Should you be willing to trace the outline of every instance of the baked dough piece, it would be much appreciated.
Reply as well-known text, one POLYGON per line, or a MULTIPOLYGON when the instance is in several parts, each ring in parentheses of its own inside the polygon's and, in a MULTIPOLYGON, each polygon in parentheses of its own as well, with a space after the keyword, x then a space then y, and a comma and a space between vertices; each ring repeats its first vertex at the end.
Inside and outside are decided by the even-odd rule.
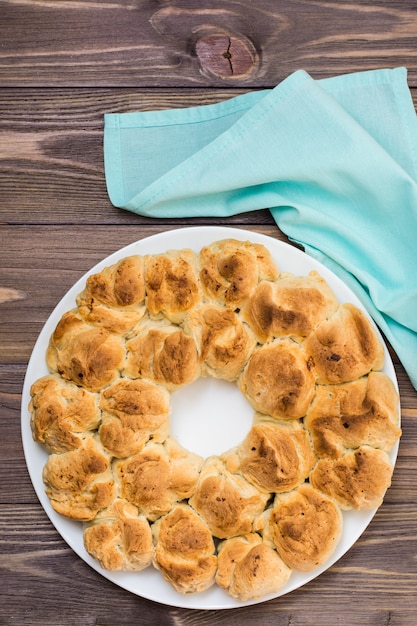
POLYGON ((117 498, 109 507, 98 513, 94 520, 84 525, 84 544, 87 552, 97 559, 104 569, 114 571, 120 570, 139 571, 151 565, 154 552, 153 539, 150 524, 144 516, 139 514, 138 509, 132 504, 117 498))
POLYGON ((122 378, 103 390, 101 394, 100 405, 103 412, 99 435, 103 446, 116 457, 126 457, 141 451, 145 444, 150 440, 157 442, 162 442, 166 440, 169 434, 169 421, 170 399, 169 392, 164 388, 144 379, 134 379, 122 378))
POLYGON ((190 383, 197 379, 200 374, 200 365, 196 345, 194 339, 183 332, 182 328, 160 321, 146 320, 140 327, 136 336, 126 342, 127 356, 125 375, 134 378, 146 378, 164 386, 171 391, 190 383))
POLYGON ((257 599, 278 592, 288 581, 292 572, 281 559, 275 549, 263 542, 259 534, 251 533, 222 541, 218 547, 218 567, 216 575, 216 583, 224 589, 233 597, 241 601, 257 599))
POLYGON ((202 375, 208 375, 230 381, 235 381, 247 362, 256 344, 256 340, 248 327, 243 323, 235 312, 216 304, 205 304, 195 309, 188 314, 184 323, 184 328, 186 332, 194 337, 197 346, 202 367, 202 375))
POLYGON ((311 484, 315 487, 336 500, 339 505, 343 509, 369 510, 379 507, 382 503, 386 491, 390 485, 393 471, 393 467, 388 454, 383 451, 364 445, 355 450, 346 452, 343 457, 336 459, 326 458, 319 461, 310 476, 311 484))
POLYGON ((80 446, 87 433, 96 429, 100 423, 101 417, 96 395, 69 382, 56 375, 48 375, 37 380, 31 387, 31 401, 29 407, 31 414, 31 427, 34 440, 42 443, 50 453, 59 453, 75 449, 80 446))
POLYGON ((95 274, 90 275, 87 279, 85 288, 78 297, 78 305, 88 304, 89 300, 93 299, 110 307, 127 307, 143 303, 145 296, 144 269, 143 258, 139 255, 132 255, 122 259, 116 263, 95 274))
MULTIPOLYGON (((284 421, 277 423, 265 421, 258 421, 253 426, 241 444, 237 447, 236 452, 223 455, 227 468, 233 471, 240 471, 247 480, 263 492, 279 493, 291 490, 306 480, 316 461, 311 445, 309 435, 299 422, 291 421, 284 421)), ((261 419, 265 416, 257 415, 254 420, 261 419)))
POLYGON ((152 526, 156 549, 155 550, 154 565, 162 574, 164 578, 180 593, 194 593, 204 591, 214 584, 217 565, 217 560, 213 538, 204 520, 190 507, 186 504, 177 504, 169 513, 158 520, 152 526))
POLYGON ((46 356, 48 366, 52 372, 57 372, 63 379, 71 381, 91 391, 98 391, 116 378, 124 366, 125 352, 122 338, 104 329, 92 326, 84 322, 76 313, 69 311, 63 315, 51 337, 46 356))
POLYGON ((289 274, 282 274, 276 282, 263 281, 254 289, 243 309, 243 316, 246 322, 251 326, 259 341, 263 343, 275 337, 290 336, 298 340, 307 337, 318 324, 326 319, 337 310, 338 304, 337 298, 325 280, 317 272, 313 271, 307 276, 296 276, 289 274))
POLYGON ((258 516, 265 507, 269 495, 262 493, 241 476, 228 471, 224 463, 216 455, 207 458, 203 466, 194 492, 188 503, 205 519, 214 537, 222 539, 251 532, 254 518, 258 516))
POLYGON ((55 511, 71 518, 83 521, 92 520, 100 510, 109 506, 113 500, 116 494, 113 477, 110 466, 110 457, 104 451, 94 436, 88 436, 77 449, 60 454, 50 454, 43 470, 43 478, 46 488, 46 492, 55 511))
POLYGON ((318 386, 315 398, 308 412, 304 424, 311 434, 316 454, 320 457, 327 457, 336 458, 342 456, 347 449, 354 449, 364 444, 389 452, 402 433, 399 427, 398 394, 390 378, 382 372, 370 372, 368 376, 355 381, 339 385, 318 386))
POLYGON ((225 305, 231 308, 235 308, 243 304, 254 288, 262 280, 274 280, 278 278, 279 272, 269 252, 263 245, 252 243, 247 241, 243 242, 231 238, 215 242, 201 249, 200 254, 200 277, 204 292, 208 299, 225 305))
POLYGON ((163 254, 147 255, 145 259, 145 270, 146 300, 147 308, 151 315, 162 313, 171 321, 177 323, 181 322, 186 312, 196 306, 201 300, 202 296, 198 278, 197 257, 196 253, 188 249, 181 250, 170 250, 163 254))
POLYGON ((341 536, 343 525, 343 520, 340 509, 334 501, 307 483, 290 492, 277 495, 272 508, 266 511, 255 526, 262 531, 265 540, 272 542, 281 557, 288 567, 301 571, 310 571, 326 562, 333 552, 341 536))
POLYGON ((239 380, 240 388, 254 409, 278 419, 299 419, 305 415, 315 394, 315 378, 303 349, 299 344, 289 339, 278 339, 264 345, 254 352, 239 380))
POLYGON ((384 351, 383 346, 369 320, 361 310, 352 304, 344 304, 339 306, 337 312, 315 329, 305 341, 306 352, 314 367, 318 383, 324 384, 341 383, 353 380, 365 375, 372 370, 381 370, 384 363, 384 351))
POLYGON ((166 514, 178 502, 191 496, 194 491, 203 459, 199 456, 186 450, 173 439, 169 437, 164 444, 152 443, 146 444, 142 451, 125 459, 114 461, 114 471, 119 487, 121 497, 134 504, 149 520, 154 521, 160 516, 166 514))
POLYGON ((76 300, 79 313, 83 319, 89 323, 101 326, 113 332, 122 333, 127 331, 140 321, 146 311, 145 304, 145 290, 143 257, 137 255, 133 255, 123 259, 99 272, 88 277, 85 288, 78 296, 76 300))

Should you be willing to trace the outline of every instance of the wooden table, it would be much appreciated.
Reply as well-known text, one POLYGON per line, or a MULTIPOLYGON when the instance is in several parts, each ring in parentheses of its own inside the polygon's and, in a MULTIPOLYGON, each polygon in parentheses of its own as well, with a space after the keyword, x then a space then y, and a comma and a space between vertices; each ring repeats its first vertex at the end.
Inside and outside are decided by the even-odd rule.
POLYGON ((0 0, 0 209, 1 213, 0 280, 0 431, 0 625, 161 625, 212 624, 339 625, 412 626, 417 625, 417 491, 415 485, 417 466, 417 396, 396 356, 392 354, 401 393, 403 434, 392 486, 370 526, 351 550, 325 573, 302 588, 277 600, 228 611, 199 611, 169 607, 140 598, 107 581, 76 556, 53 527, 37 499, 26 469, 20 434, 20 401, 26 367, 37 336, 55 305, 78 278, 106 255, 133 241, 182 225, 228 225, 247 228, 285 241, 267 210, 226 219, 146 219, 111 206, 106 191, 103 163, 103 115, 107 112, 139 111, 214 103, 253 89, 274 86, 300 67, 316 78, 375 68, 407 66, 412 94, 417 99, 417 13, 415 0, 338 2, 299 0, 257 0, 191 2, 187 0, 0 0))

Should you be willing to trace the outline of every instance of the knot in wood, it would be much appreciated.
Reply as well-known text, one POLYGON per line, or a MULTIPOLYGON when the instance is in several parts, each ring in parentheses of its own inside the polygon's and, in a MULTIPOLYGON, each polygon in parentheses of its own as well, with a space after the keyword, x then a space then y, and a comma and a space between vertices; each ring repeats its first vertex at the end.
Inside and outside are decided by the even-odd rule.
POLYGON ((255 48, 251 41, 243 36, 220 34, 211 34, 203 37, 196 42, 195 46, 195 50, 203 70, 222 78, 241 78, 252 73, 257 63, 257 56, 255 48))

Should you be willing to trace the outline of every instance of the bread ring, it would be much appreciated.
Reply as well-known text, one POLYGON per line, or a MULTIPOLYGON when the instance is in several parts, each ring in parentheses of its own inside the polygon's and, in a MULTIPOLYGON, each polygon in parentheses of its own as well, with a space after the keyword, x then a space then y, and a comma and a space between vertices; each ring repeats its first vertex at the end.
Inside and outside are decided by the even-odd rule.
POLYGON ((380 505, 393 474, 388 454, 400 436, 397 390, 383 370, 384 347, 366 316, 354 304, 340 303, 328 284, 316 271, 304 276, 281 273, 264 245, 224 238, 196 251, 187 248, 155 254, 129 256, 89 277, 76 300, 76 307, 64 313, 51 336, 46 356, 49 374, 32 383, 30 407, 32 436, 49 454, 43 473, 46 492, 56 512, 84 523, 84 547, 104 569, 137 571, 153 566, 178 593, 198 593, 216 584, 241 602, 274 594, 287 583, 293 570, 309 571, 323 564, 334 551, 342 531, 344 508, 366 509, 380 505), (254 410, 253 426, 236 447, 205 459, 181 446, 170 434, 170 399, 173 392, 207 375, 235 383, 254 410))

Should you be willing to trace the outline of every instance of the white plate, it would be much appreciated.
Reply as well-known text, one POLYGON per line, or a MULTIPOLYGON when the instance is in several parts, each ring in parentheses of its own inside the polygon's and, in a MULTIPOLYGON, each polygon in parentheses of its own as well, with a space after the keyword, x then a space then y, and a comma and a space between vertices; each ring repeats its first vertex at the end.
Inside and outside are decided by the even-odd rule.
MULTIPOLYGON (((70 289, 51 314, 39 336, 28 365, 22 396, 22 438, 27 467, 39 500, 54 526, 66 542, 85 562, 102 575, 122 588, 142 597, 175 607, 203 609, 228 609, 254 604, 289 593, 315 578, 337 561, 356 542, 372 519, 376 511, 349 511, 343 513, 344 521, 343 535, 332 557, 321 567, 308 574, 294 572, 286 586, 277 594, 242 603, 234 599, 216 585, 204 592, 197 594, 183 595, 176 592, 152 566, 138 573, 120 572, 106 572, 84 549, 81 523, 66 518, 54 512, 45 493, 42 478, 42 470, 48 455, 41 445, 33 441, 30 426, 30 414, 28 410, 31 384, 48 372, 45 360, 45 355, 50 336, 63 313, 74 307, 77 294, 83 289, 88 275, 99 271, 126 256, 137 254, 160 253, 170 249, 192 248, 197 251, 210 242, 229 237, 265 244, 281 271, 303 276, 315 268, 327 281, 341 302, 351 302, 365 310, 357 298, 345 284, 324 266, 296 248, 274 239, 254 232, 228 227, 192 227, 165 232, 131 244, 114 253, 95 266, 70 289)), ((242 401, 235 385, 204 379, 181 390, 173 401, 173 411, 171 431, 185 445, 195 452, 206 455, 223 451, 240 442, 241 436, 236 434, 234 425, 215 429, 212 424, 202 432, 198 429, 190 434, 188 421, 173 424, 182 412, 186 413, 186 407, 193 407, 198 397, 198 407, 209 406, 211 418, 217 411, 213 407, 213 401, 219 407, 242 401), (200 393, 205 394, 206 400, 201 401, 200 393)), ((398 389, 394 368, 386 346, 384 372, 391 378, 398 389)), ((245 425, 249 428, 252 412, 251 408, 245 415, 245 425)), ((199 417, 202 427, 210 422, 203 412, 199 417)), ((398 442, 391 452, 391 459, 394 464, 398 450, 398 442)))

